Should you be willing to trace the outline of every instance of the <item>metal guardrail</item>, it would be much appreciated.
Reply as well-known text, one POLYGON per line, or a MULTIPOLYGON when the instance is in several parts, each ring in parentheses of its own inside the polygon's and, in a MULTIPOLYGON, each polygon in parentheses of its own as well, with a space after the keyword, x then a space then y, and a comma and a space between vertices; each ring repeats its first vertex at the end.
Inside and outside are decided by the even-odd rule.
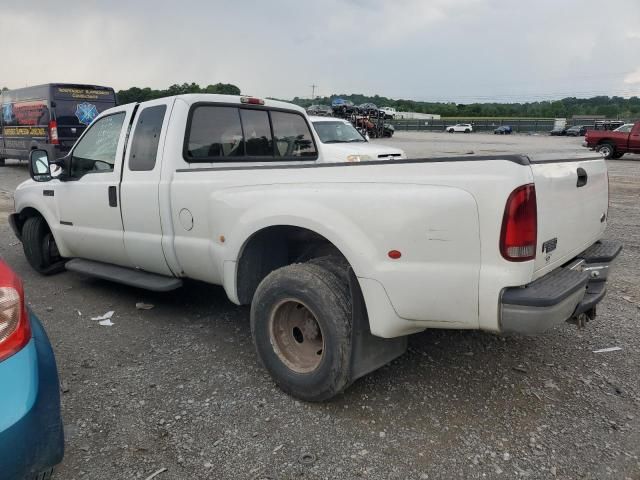
MULTIPOLYGON (((445 127, 459 123, 470 123, 473 127, 474 131, 492 132, 496 128, 503 125, 508 125, 512 127, 513 131, 517 133, 536 132, 549 132, 554 128, 555 119, 544 119, 526 118, 516 119, 506 118, 502 119, 498 118, 494 119, 476 119, 472 118, 466 119, 457 118, 455 119, 446 119, 428 120, 422 119, 400 120, 388 120, 398 131, 445 131, 445 127)), ((578 125, 583 125, 594 126, 597 119, 587 119, 575 120, 567 119, 567 126, 578 125)))

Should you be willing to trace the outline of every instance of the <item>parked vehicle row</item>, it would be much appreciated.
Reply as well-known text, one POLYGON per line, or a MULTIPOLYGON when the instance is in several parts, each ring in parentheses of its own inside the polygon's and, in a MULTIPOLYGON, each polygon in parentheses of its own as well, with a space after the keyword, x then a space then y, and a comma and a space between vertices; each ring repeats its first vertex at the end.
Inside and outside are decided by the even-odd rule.
POLYGON ((602 240, 608 217, 607 166, 601 155, 508 155, 389 160, 389 155, 368 160, 364 154, 347 162, 328 161, 326 146, 359 147, 366 144, 344 125, 327 118, 314 119, 315 131, 303 109, 290 104, 250 97, 195 94, 115 107, 99 115, 63 160, 49 157, 45 149, 31 152, 30 179, 15 190, 15 212, 8 218, 30 264, 39 273, 52 274, 65 269, 151 290, 164 291, 179 288, 186 277, 222 286, 233 303, 251 306, 250 325, 258 357, 281 389, 303 400, 320 401, 333 397, 354 381, 404 353, 408 335, 429 328, 477 329, 503 333, 536 334, 567 320, 584 325, 605 295, 609 266, 621 249, 620 243, 602 240))

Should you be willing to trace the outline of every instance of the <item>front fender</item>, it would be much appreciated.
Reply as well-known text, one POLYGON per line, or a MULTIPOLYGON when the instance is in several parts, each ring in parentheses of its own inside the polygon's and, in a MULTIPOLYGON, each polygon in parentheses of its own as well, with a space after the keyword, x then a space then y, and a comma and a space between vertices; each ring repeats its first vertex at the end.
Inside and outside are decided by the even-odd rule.
POLYGON ((58 210, 55 198, 55 190, 59 180, 52 180, 48 182, 36 182, 32 180, 27 180, 18 186, 14 195, 15 201, 15 210, 21 217, 30 209, 34 210, 44 217, 54 237, 58 249, 63 257, 71 255, 64 244, 60 242, 60 237, 58 233, 60 227, 58 210))

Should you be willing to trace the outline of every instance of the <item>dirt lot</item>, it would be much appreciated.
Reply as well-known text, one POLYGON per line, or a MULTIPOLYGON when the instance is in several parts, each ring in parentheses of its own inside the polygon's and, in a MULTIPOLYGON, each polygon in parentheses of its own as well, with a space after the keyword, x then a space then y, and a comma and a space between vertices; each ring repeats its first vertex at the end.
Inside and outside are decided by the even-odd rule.
MULTIPOLYGON (((57 356, 63 389, 62 399, 67 441, 66 458, 56 473, 58 479, 143 479, 160 468, 168 468, 157 480, 208 479, 414 479, 485 478, 640 479, 640 338, 638 324, 640 309, 640 157, 610 162, 611 198, 609 237, 621 239, 625 245, 597 319, 581 332, 569 324, 535 338, 500 338, 490 334, 462 331, 428 331, 411 337, 409 351, 402 358, 359 381, 337 400, 321 405, 300 403, 280 392, 257 362, 250 339, 248 309, 231 305, 222 289, 191 281, 181 290, 166 294, 155 294, 69 273, 47 278, 38 276, 29 267, 5 219, 13 206, 11 195, 16 185, 29 176, 25 167, 11 164, 0 170, 0 253, 25 280, 28 300, 48 330, 57 356), (113 326, 101 326, 89 319, 114 309, 113 326), (135 304, 142 301, 155 305, 152 310, 137 310, 135 304), (596 354, 595 349, 619 346, 621 351, 596 354)), ((459 135, 400 132, 386 143, 403 147, 412 156, 452 153, 524 152, 580 149, 580 139, 527 136, 459 135)))

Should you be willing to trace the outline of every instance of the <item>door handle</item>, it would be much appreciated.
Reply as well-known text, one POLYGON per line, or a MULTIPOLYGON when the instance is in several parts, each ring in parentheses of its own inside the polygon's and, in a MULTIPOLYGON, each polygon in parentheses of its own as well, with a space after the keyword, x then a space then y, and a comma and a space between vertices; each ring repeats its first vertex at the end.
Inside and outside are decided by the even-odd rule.
POLYGON ((109 206, 112 207, 117 207, 118 204, 117 199, 117 187, 115 186, 109 186, 108 189, 108 194, 109 206))
POLYGON ((587 172, 582 168, 580 166, 577 170, 577 182, 576 187, 581 187, 587 184, 588 178, 587 172))

